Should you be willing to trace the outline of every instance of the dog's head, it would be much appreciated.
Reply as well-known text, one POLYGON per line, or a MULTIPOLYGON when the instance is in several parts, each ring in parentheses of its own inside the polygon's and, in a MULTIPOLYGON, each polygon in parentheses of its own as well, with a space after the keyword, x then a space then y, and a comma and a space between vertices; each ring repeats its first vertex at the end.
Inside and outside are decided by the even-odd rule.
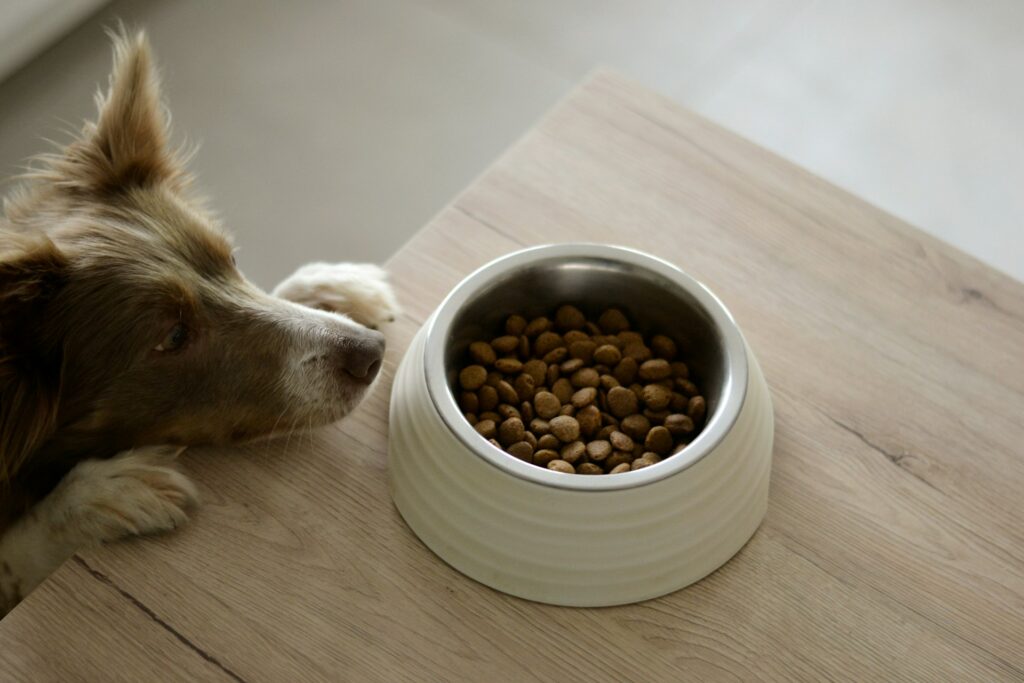
POLYGON ((235 265, 230 241, 191 195, 181 155, 169 147, 167 125, 146 40, 140 35, 115 39, 115 65, 108 93, 98 98, 99 115, 68 148, 46 158, 25 189, 5 203, 5 215, 0 224, 0 481, 44 443, 85 452, 154 443, 190 444, 234 442, 289 429, 321 425, 336 420, 357 404, 379 371, 384 337, 344 317, 273 298, 246 280, 235 265))

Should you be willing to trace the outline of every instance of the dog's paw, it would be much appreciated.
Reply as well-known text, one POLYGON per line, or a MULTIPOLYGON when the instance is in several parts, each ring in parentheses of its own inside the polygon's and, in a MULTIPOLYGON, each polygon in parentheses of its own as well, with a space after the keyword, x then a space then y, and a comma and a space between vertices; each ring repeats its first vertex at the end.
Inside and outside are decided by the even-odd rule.
POLYGON ((311 263, 302 267, 275 288, 272 295, 310 307, 346 315, 366 327, 377 329, 385 323, 394 321, 400 311, 393 291, 387 280, 387 272, 373 264, 331 263, 311 263))
POLYGON ((186 510, 198 502, 196 487, 174 466, 173 461, 182 449, 178 447, 157 446, 141 448, 126 452, 108 460, 87 460, 76 465, 61 482, 47 511, 54 532, 80 543, 112 541, 129 536, 165 532, 183 525, 187 520, 186 510))

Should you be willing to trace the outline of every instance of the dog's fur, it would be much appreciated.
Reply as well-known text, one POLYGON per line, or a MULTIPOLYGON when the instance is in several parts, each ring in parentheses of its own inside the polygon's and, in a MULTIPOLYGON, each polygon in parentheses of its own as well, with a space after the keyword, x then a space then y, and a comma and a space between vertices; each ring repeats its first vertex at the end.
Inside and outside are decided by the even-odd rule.
POLYGON ((247 281, 235 267, 230 241, 192 195, 182 153, 170 148, 168 126, 146 38, 121 31, 114 39, 115 63, 108 92, 98 96, 98 119, 65 149, 42 159, 24 187, 6 201, 0 223, 0 616, 81 545, 176 528, 186 520, 186 509, 196 501, 195 487, 172 464, 181 447, 197 444, 228 444, 338 420, 358 404, 380 368, 384 336, 371 329, 393 319, 398 309, 382 270, 369 266, 315 264, 300 271, 269 296, 247 281))

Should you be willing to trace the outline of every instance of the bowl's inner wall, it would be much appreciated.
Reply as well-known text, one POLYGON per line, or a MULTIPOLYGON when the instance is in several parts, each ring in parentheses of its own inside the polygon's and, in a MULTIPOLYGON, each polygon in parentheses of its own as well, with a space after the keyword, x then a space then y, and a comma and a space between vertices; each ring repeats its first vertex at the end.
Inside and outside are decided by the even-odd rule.
POLYGON ((468 361, 466 350, 470 342, 489 340, 504 333, 504 321, 510 314, 519 313, 529 319, 542 315, 552 317, 558 306, 568 303, 578 307, 593 321, 607 308, 618 307, 628 316, 633 328, 647 335, 665 334, 675 341, 679 349, 677 359, 688 363, 691 379, 698 385, 707 402, 707 422, 711 420, 719 408, 721 395, 728 376, 728 362, 723 335, 707 312, 694 297, 677 284, 657 274, 627 263, 596 258, 559 259, 540 259, 486 283, 454 317, 446 343, 445 370, 449 388, 457 392, 457 373, 468 361))

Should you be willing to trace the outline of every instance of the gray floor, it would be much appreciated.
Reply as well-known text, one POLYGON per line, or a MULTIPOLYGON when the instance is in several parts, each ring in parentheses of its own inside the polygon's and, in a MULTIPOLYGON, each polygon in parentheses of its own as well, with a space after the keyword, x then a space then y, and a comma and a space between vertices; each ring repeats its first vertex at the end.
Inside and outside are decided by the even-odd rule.
POLYGON ((1024 39, 1024 4, 1014 0, 818 2, 803 0, 700 1, 520 0, 365 0, 281 2, 270 0, 139 0, 114 2, 0 86, 0 175, 9 176, 30 155, 92 113, 91 95, 109 68, 109 48, 101 28, 118 17, 149 29, 160 60, 177 131, 203 144, 194 168, 242 247, 241 265, 257 282, 269 287, 299 264, 316 259, 382 261, 598 63, 611 66, 1024 280, 1024 39))

